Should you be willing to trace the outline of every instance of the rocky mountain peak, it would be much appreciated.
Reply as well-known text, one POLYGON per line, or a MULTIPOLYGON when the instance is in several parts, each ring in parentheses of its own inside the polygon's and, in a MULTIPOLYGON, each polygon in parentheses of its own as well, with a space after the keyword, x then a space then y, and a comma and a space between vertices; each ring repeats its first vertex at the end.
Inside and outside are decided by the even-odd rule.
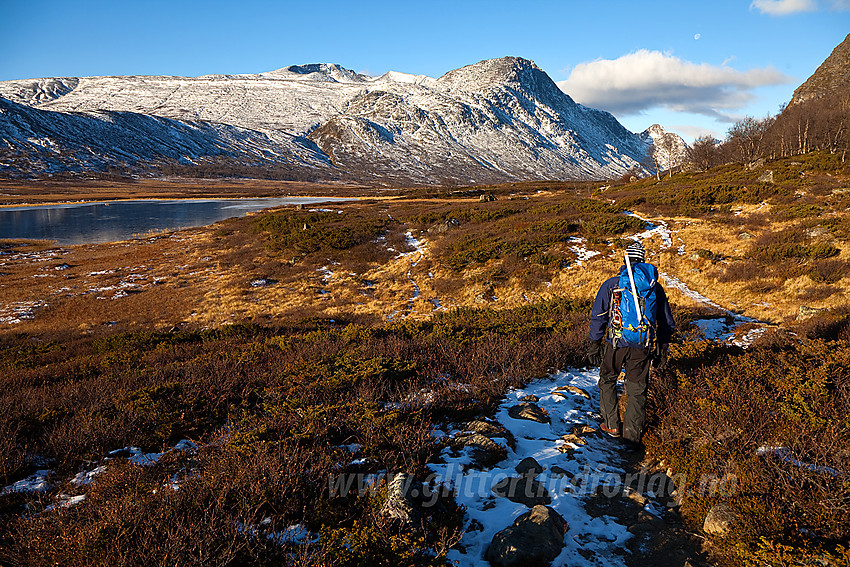
POLYGON ((506 86, 533 94, 542 99, 556 97, 564 97, 572 103, 571 99, 562 92, 547 74, 532 61, 522 58, 509 56, 486 60, 448 72, 437 80, 439 84, 472 92, 486 92, 493 89, 506 86))
POLYGON ((149 76, 103 77, 0 82, 0 96, 13 103, 0 116, 0 137, 7 145, 6 155, 16 160, 15 175, 42 175, 54 172, 95 170, 116 166, 139 172, 155 172, 163 163, 173 170, 173 162, 212 165, 223 175, 267 166, 291 179, 344 180, 392 185, 487 183, 520 179, 606 179, 620 176, 645 160, 648 144, 620 124, 612 115, 576 104, 532 61, 512 56, 483 61, 451 72, 439 79, 393 72, 375 79, 334 64, 295 65, 256 75, 210 75, 202 77, 149 76))
POLYGON ((314 63, 315 64, 297 65, 293 65, 272 71, 266 74, 276 78, 306 80, 311 80, 319 82, 357 83, 368 81, 370 77, 356 73, 357 72, 345 68, 338 64, 314 63))
POLYGON ((654 124, 639 134, 640 138, 653 148, 652 152, 657 163, 660 169, 665 170, 681 165, 686 159, 688 146, 682 137, 675 133, 668 131, 658 124, 654 124))
POLYGON ((642 136, 648 136, 654 139, 666 135, 670 133, 661 126, 661 125, 656 123, 647 128, 642 134, 642 136))
POLYGON ((809 79, 796 89, 789 105, 790 106, 819 98, 828 94, 833 94, 850 89, 850 34, 848 34, 843 42, 839 44, 809 79))

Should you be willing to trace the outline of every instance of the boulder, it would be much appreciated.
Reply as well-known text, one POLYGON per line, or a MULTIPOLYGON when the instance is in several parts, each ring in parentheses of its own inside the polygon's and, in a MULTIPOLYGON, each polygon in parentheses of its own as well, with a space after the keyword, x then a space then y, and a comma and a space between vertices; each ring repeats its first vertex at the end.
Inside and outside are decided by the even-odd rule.
POLYGON ((496 436, 498 437, 507 435, 507 431, 499 424, 480 420, 474 420, 467 423, 464 428, 466 431, 470 431, 478 433, 488 437, 492 437, 496 436))
POLYGON ((550 472, 553 477, 568 477, 572 478, 574 476, 570 472, 563 468, 557 465, 555 465, 550 468, 550 472))
POLYGON ((770 184, 774 183, 774 170, 767 170, 760 175, 757 181, 761 183, 770 183, 770 184))
POLYGON ((520 404, 510 407, 508 411, 509 416, 515 419, 524 419, 542 423, 550 423, 550 418, 538 405, 528 402, 522 402, 520 404))
POLYGON ((543 472, 544 468, 532 457, 526 457, 515 467, 515 471, 523 475, 531 476, 532 478, 543 472))
POLYGON ((460 222, 457 218, 452 218, 436 224, 428 228, 426 232, 433 234, 439 234, 444 233, 456 227, 460 226, 460 222))
POLYGON ((531 394, 521 397, 519 401, 528 402, 539 402, 539 397, 535 395, 531 394))
POLYGON ((727 502, 721 502, 710 509, 704 521, 703 530, 707 535, 724 536, 728 535, 738 520, 738 515, 727 502))
POLYGON ((399 473, 394 476, 388 485, 387 498, 380 510, 380 515, 398 521, 406 526, 418 526, 421 522, 422 517, 421 510, 421 504, 425 496, 423 485, 412 476, 406 473, 399 473))
POLYGON ((644 507, 648 504, 649 500, 647 497, 640 492, 635 490, 631 488, 626 488, 624 491, 624 495, 630 500, 636 503, 642 507, 644 507))
POLYGON ((476 303, 490 303, 496 301, 495 290, 492 285, 488 285, 482 292, 477 294, 474 299, 476 303))
POLYGON ((584 424, 577 424, 572 428, 571 432, 575 435, 579 436, 583 435, 596 433, 597 429, 591 426, 584 424))
POLYGON ((570 385, 562 386, 556 389, 556 392, 568 391, 574 394, 579 395, 587 399, 591 399, 591 397, 587 391, 583 389, 570 385))
POLYGON ((493 486, 492 492, 498 496, 507 498, 510 501, 526 505, 530 508, 540 504, 547 505, 552 501, 544 485, 528 475, 520 477, 509 477, 504 479, 493 486))
POLYGON ((566 521, 554 510, 547 506, 537 505, 530 511, 518 517, 511 526, 497 533, 493 538, 484 556, 493 567, 517 567, 531 565, 547 565, 559 555, 564 545, 563 539, 569 527, 566 521))
POLYGON ((828 309, 822 308, 815 308, 803 305, 802 304, 799 308, 797 319, 799 321, 805 320, 815 316, 821 313, 828 311, 828 309))
POLYGON ((583 438, 574 433, 570 433, 568 434, 562 435, 560 439, 563 441, 577 445, 586 445, 587 441, 583 438))
POLYGON ((507 457, 507 449, 486 436, 479 433, 472 433, 457 436, 452 441, 452 445, 456 448, 472 447, 472 459, 480 466, 492 466, 507 457))
POLYGON ((559 452, 564 454, 568 456, 568 457, 572 457, 575 452, 576 452, 576 448, 570 444, 566 444, 559 445, 557 448, 559 452))
POLYGON ((635 534, 642 533, 654 533, 659 531, 664 528, 665 523, 661 518, 651 513, 644 510, 642 510, 638 513, 637 522, 632 524, 626 529, 631 533, 635 534))

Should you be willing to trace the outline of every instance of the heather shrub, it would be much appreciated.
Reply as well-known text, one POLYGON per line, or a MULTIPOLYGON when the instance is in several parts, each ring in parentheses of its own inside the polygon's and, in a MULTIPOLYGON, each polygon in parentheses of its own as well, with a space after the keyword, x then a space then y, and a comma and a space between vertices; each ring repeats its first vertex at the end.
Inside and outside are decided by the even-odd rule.
MULTIPOLYGON (((662 395, 653 395, 653 414, 659 425, 647 439, 650 454, 665 459, 682 478, 683 509, 687 520, 697 530, 710 507, 726 495, 726 501, 740 514, 741 521, 736 528, 733 548, 740 560, 756 562, 766 547, 786 546, 805 556, 818 549, 841 554, 837 545, 850 539, 850 526, 842 504, 850 498, 844 478, 850 468, 850 459, 842 447, 848 442, 850 399, 846 369, 850 363, 850 346, 845 342, 815 341, 803 344, 779 332, 767 334, 746 351, 704 342, 688 342, 671 347, 671 366, 661 382, 662 395), (734 490, 724 495, 705 490, 704 478, 727 479, 734 490)), ((807 323, 808 334, 836 336, 846 332, 845 315, 828 323, 807 323)))
POLYGON ((731 263, 718 275, 717 280, 724 283, 745 281, 748 282, 768 277, 772 271, 766 266, 753 260, 748 259, 731 263))
POLYGON ((287 209, 258 216, 253 222, 255 229, 264 235, 270 247, 274 250, 295 252, 301 254, 347 250, 367 242, 372 242, 385 232, 393 224, 391 220, 359 211, 340 214, 329 212, 309 212, 287 209))
POLYGON ((844 260, 832 259, 819 259, 813 263, 812 268, 809 274, 810 278, 815 282, 820 283, 832 284, 836 283, 845 277, 848 272, 848 262, 844 260))
POLYGON ((0 494, 0 545, 5 563, 68 564, 286 563, 296 554, 306 564, 441 564, 446 550, 457 538, 461 512, 447 499, 441 512, 412 539, 376 517, 381 495, 329 494, 329 474, 348 471, 368 474, 405 471, 425 477, 426 465, 442 447, 431 435, 435 422, 473 418, 493 410, 507 388, 544 376, 553 369, 580 364, 586 349, 587 301, 554 300, 510 310, 463 309, 440 313, 427 321, 402 320, 382 327, 313 318, 281 327, 239 325, 201 331, 131 332, 36 345, 28 336, 4 336, 0 357, 4 387, 0 396, 0 476, 10 483, 49 463, 55 485, 41 496, 0 494), (323 536, 322 544, 294 547, 280 543, 276 535, 295 523, 323 536), (112 451, 130 446, 164 454, 155 464, 138 467, 112 451), (90 486, 74 486, 69 479, 100 464, 107 468, 90 486), (62 493, 87 497, 73 507, 45 510, 62 493), (187 437, 198 443, 197 451, 172 450, 176 442, 187 437))

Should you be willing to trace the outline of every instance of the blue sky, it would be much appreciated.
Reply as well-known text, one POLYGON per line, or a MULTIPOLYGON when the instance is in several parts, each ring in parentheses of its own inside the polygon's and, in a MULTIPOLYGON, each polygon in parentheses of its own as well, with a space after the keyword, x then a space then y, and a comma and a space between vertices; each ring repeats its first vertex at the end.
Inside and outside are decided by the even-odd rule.
POLYGON ((122 2, 58 0, 4 0, 0 22, 0 80, 56 76, 134 75, 171 75, 194 76, 215 73, 257 73, 295 64, 328 62, 376 76, 390 70, 437 77, 450 70, 488 58, 512 55, 533 60, 578 102, 612 112, 628 129, 638 132, 657 122, 690 140, 707 132, 722 138, 733 121, 744 116, 775 114, 778 108, 850 32, 850 0, 639 1, 529 1, 525 2, 438 0, 428 2, 368 1, 169 1, 122 2))

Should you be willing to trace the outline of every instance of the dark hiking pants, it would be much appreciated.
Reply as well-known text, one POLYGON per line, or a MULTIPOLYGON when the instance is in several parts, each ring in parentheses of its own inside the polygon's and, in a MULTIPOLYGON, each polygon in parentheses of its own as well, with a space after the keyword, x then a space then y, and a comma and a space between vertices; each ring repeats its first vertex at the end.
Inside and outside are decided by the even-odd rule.
POLYGON ((604 345, 598 385, 600 392, 600 412, 605 426, 612 429, 619 429, 620 423, 617 389, 617 379, 622 369, 625 369, 627 404, 622 425, 622 434, 625 439, 636 442, 641 441, 645 419, 647 384, 650 367, 650 356, 644 349, 629 347, 615 348, 607 341, 604 345))

